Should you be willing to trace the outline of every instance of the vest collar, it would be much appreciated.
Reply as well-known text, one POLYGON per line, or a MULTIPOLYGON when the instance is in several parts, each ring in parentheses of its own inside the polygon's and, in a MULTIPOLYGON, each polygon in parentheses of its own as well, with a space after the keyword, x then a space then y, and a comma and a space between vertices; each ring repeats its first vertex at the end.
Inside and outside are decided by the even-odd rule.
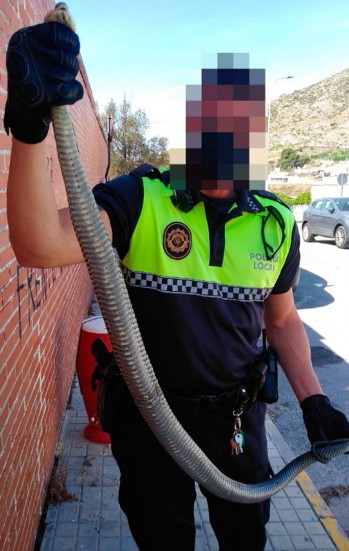
POLYGON ((241 210, 241 211, 256 214, 265 213, 266 211, 265 207, 257 200, 255 194, 250 191, 245 190, 240 192, 237 199, 237 203, 241 210))

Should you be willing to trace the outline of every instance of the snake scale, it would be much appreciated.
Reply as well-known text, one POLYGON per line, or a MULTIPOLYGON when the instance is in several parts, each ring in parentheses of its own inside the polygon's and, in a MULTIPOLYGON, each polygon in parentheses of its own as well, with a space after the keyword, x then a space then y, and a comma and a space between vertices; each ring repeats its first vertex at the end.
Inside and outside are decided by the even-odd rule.
MULTIPOLYGON (((317 461, 315 455, 310 451, 300 455, 267 481, 255 484, 246 484, 235 481, 222 474, 191 438, 178 421, 167 403, 159 385, 143 343, 124 280, 119 258, 108 237, 86 178, 77 147, 71 120, 66 106, 51 108, 51 114, 60 164, 65 184, 72 221, 89 273, 92 283, 110 339, 113 351, 124 379, 142 415, 152 431, 169 454, 188 475, 215 495, 228 500, 241 503, 253 503, 262 501, 277 493, 302 471, 317 461)), ((321 461, 327 462, 336 456, 349 451, 349 441, 339 441, 318 449, 317 453, 321 461)), ((56 21, 67 25, 74 31, 75 27, 65 3, 60 3, 46 16, 45 21, 56 21)))

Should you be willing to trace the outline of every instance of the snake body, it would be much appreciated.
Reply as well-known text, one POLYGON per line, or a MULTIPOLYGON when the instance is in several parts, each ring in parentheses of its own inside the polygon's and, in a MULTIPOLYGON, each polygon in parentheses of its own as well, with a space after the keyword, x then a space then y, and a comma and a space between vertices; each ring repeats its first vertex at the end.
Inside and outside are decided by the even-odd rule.
MULTIPOLYGON (((193 479, 217 496, 231 501, 243 503, 253 503, 265 500, 280 491, 299 473, 317 461, 313 453, 309 451, 295 459, 270 479, 264 482, 255 484, 245 484, 231 479, 220 472, 191 438, 178 421, 166 401, 152 367, 143 343, 124 279, 118 256, 110 242, 93 196, 84 173, 77 147, 72 124, 67 107, 52 107, 51 112, 59 159, 65 184, 72 221, 89 273, 92 283, 110 339, 113 351, 120 368, 121 373, 144 419, 162 445, 182 469, 193 479)), ((349 441, 340 441, 323 447, 316 452, 323 462, 327 462, 336 456, 349 451, 349 441)), ((50 19, 70 25, 66 14, 58 13, 58 20, 54 13, 65 11, 61 2, 50 15, 50 19)))

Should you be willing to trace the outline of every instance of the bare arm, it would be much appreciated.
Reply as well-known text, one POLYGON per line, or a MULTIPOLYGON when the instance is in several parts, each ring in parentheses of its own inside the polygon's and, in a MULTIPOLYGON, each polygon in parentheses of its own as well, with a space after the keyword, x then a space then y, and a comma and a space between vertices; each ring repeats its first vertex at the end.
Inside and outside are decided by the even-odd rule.
MULTIPOLYGON (((68 207, 58 211, 53 191, 47 176, 45 151, 43 143, 32 145, 26 144, 13 139, 8 185, 8 200, 7 205, 10 240, 18 261, 21 265, 39 268, 46 268, 69 265, 83 262, 83 256, 73 228, 68 207)), ((101 215, 110 239, 112 234, 109 219, 106 213, 102 211, 101 215)))
POLYGON ((280 364, 299 402, 303 400, 307 397, 314 394, 323 394, 320 384, 314 371, 311 362, 311 356, 309 342, 303 325, 300 319, 294 303, 293 295, 293 291, 291 290, 286 293, 280 294, 270 295, 265 304, 265 325, 268 341, 276 353, 280 364))

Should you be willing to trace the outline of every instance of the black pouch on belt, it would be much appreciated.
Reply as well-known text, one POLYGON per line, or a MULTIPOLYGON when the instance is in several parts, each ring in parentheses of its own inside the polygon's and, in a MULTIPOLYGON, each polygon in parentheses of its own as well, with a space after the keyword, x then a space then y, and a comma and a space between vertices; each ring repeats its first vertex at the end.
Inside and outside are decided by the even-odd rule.
POLYGON ((270 404, 274 403, 278 401, 278 364, 276 355, 273 349, 268 345, 266 337, 265 329, 264 328, 262 333, 263 343, 263 348, 262 353, 260 358, 266 366, 266 371, 264 383, 258 393, 257 400, 263 402, 270 404))
POLYGON ((121 403, 125 385, 113 353, 109 352, 103 340, 99 338, 92 343, 91 351, 97 363, 91 379, 92 387, 94 391, 97 389, 96 381, 99 380, 98 389, 98 404, 97 409, 98 419, 104 432, 111 433, 115 423, 121 403))

